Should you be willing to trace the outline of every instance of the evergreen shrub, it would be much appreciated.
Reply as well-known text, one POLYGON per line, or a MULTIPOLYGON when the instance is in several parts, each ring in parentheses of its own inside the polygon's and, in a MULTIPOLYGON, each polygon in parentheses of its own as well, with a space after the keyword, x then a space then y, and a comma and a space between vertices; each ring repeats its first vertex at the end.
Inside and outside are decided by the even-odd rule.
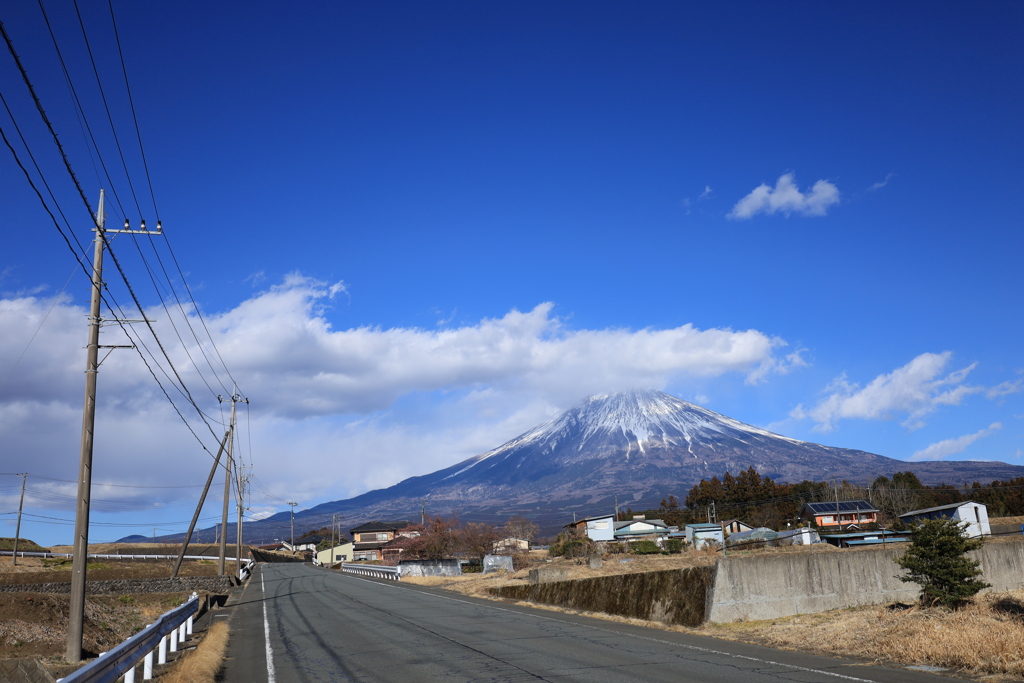
POLYGON ((911 530, 912 546, 895 562, 908 572, 899 578, 904 582, 915 582, 921 586, 920 600, 924 606, 941 605, 954 610, 970 602, 970 598, 990 585, 980 580, 979 562, 964 556, 967 552, 981 548, 984 542, 982 538, 971 539, 966 537, 961 523, 957 520, 947 518, 923 521, 911 530))

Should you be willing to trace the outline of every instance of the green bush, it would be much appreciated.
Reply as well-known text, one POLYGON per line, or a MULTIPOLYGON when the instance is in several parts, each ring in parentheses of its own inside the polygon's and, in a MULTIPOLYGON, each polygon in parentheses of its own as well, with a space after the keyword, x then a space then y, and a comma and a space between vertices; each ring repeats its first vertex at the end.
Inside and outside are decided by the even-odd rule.
POLYGON ((978 579, 981 575, 978 562, 965 557, 965 553, 981 548, 984 542, 982 538, 970 539, 965 537, 960 521, 948 519, 927 520, 913 528, 911 532, 912 546, 895 562, 908 571, 906 576, 900 577, 901 581, 918 583, 921 587, 920 601, 927 606, 939 604, 951 609, 960 607, 967 603, 971 597, 990 585, 978 579))
POLYGON ((656 554, 662 551, 655 541, 647 540, 640 540, 631 543, 632 552, 636 554, 656 554))
POLYGON ((667 539, 664 543, 664 551, 668 554, 673 554, 682 552, 683 543, 682 539, 667 539))

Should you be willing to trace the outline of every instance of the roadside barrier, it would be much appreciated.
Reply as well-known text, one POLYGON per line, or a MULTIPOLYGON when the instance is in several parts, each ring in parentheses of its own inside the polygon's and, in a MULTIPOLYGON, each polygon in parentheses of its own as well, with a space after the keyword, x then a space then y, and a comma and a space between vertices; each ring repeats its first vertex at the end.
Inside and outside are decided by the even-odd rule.
POLYGON ((166 664, 168 649, 171 653, 177 651, 179 643, 184 643, 186 636, 193 633, 193 618, 198 610, 199 596, 194 592, 186 603, 161 615, 154 623, 106 653, 62 679, 58 679, 58 683, 112 683, 123 676, 125 683, 134 683, 137 665, 143 660, 143 680, 151 680, 153 676, 154 653, 159 664, 166 664))
POLYGON ((400 581, 400 571, 398 567, 383 565, 368 565, 356 563, 342 563, 341 568, 343 572, 376 578, 400 581))
MULTIPOLYGON (((88 559, 113 559, 144 560, 177 559, 177 555, 131 555, 109 554, 88 554, 88 559)), ((45 552, 19 551, 17 556, 22 558, 27 557, 53 558, 72 559, 72 553, 55 553, 45 552)), ((255 562, 249 558, 242 567, 239 574, 239 580, 244 581, 250 576, 255 562)), ((185 555, 183 559, 194 560, 211 560, 217 558, 209 556, 185 555)), ((0 551, 0 556, 7 556, 12 555, 14 551, 0 551)), ((236 562, 236 557, 226 557, 224 561, 236 562)))

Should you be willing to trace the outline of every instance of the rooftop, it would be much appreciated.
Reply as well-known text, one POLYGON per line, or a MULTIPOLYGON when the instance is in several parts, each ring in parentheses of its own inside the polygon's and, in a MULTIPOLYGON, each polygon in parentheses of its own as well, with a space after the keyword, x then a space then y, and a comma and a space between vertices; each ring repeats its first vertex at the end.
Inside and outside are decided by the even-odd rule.
POLYGON ((350 529, 352 533, 362 532, 383 531, 395 531, 408 527, 411 523, 407 521, 377 521, 375 520, 350 529))
POLYGON ((947 510, 952 510, 968 504, 983 505, 974 501, 966 501, 928 508, 911 511, 900 514, 900 518, 921 514, 947 510))
POLYGON ((851 501, 805 503, 804 507, 810 510, 815 514, 834 514, 838 511, 840 513, 871 512, 880 512, 871 503, 865 500, 849 500, 851 501))

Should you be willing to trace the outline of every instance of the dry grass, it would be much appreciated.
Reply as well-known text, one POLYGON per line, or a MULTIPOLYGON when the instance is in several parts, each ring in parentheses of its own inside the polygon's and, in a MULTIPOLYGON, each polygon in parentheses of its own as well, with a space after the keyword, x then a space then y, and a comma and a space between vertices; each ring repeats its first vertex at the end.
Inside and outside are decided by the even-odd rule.
MULTIPOLYGON (((901 605, 863 607, 756 622, 739 622, 731 624, 708 624, 695 629, 597 613, 583 613, 606 620, 755 643, 780 648, 907 665, 929 665, 968 673, 977 676, 1012 676, 1015 681, 1024 677, 1024 590, 977 595, 973 604, 957 612, 901 605)), ((560 559, 549 563, 541 556, 534 556, 532 566, 565 567, 571 579, 699 566, 713 563, 719 555, 692 553, 670 556, 608 556, 600 569, 592 570, 586 565, 560 559), (633 559, 621 564, 618 559, 633 559)), ((466 575, 459 577, 405 577, 402 582, 442 588, 467 595, 497 600, 487 589, 505 585, 521 585, 528 580, 528 569, 510 574, 466 575)), ((794 547, 752 549, 735 555, 800 552, 809 552, 810 548, 794 547)), ((580 613, 559 607, 523 602, 530 607, 566 613, 580 613)), ((816 546, 813 552, 872 552, 876 549, 846 550, 816 546)))
POLYGON ((228 624, 221 619, 212 625, 194 651, 182 656, 167 673, 163 674, 158 678, 165 683, 213 683, 222 667, 229 637, 229 631, 228 624))
POLYGON ((1017 516, 1013 517, 1006 517, 990 518, 989 522, 992 525, 1001 525, 1024 524, 1024 516, 1017 516))
MULTIPOLYGON (((20 584, 66 582, 71 580, 72 561, 63 559, 19 558, 19 565, 15 567, 5 563, 0 565, 0 584, 20 584)), ((164 560, 154 561, 103 560, 89 562, 87 566, 87 580, 136 579, 170 577, 174 562, 164 560)), ((217 576, 216 561, 201 560, 183 562, 178 576, 217 576)))
POLYGON ((1024 590, 1003 593, 990 593, 976 597, 974 604, 955 612, 934 608, 898 605, 841 610, 811 615, 803 615, 770 621, 703 626, 698 631, 708 635, 752 642, 777 647, 860 658, 874 661, 936 666, 982 675, 1001 674, 1024 675, 1024 590))

